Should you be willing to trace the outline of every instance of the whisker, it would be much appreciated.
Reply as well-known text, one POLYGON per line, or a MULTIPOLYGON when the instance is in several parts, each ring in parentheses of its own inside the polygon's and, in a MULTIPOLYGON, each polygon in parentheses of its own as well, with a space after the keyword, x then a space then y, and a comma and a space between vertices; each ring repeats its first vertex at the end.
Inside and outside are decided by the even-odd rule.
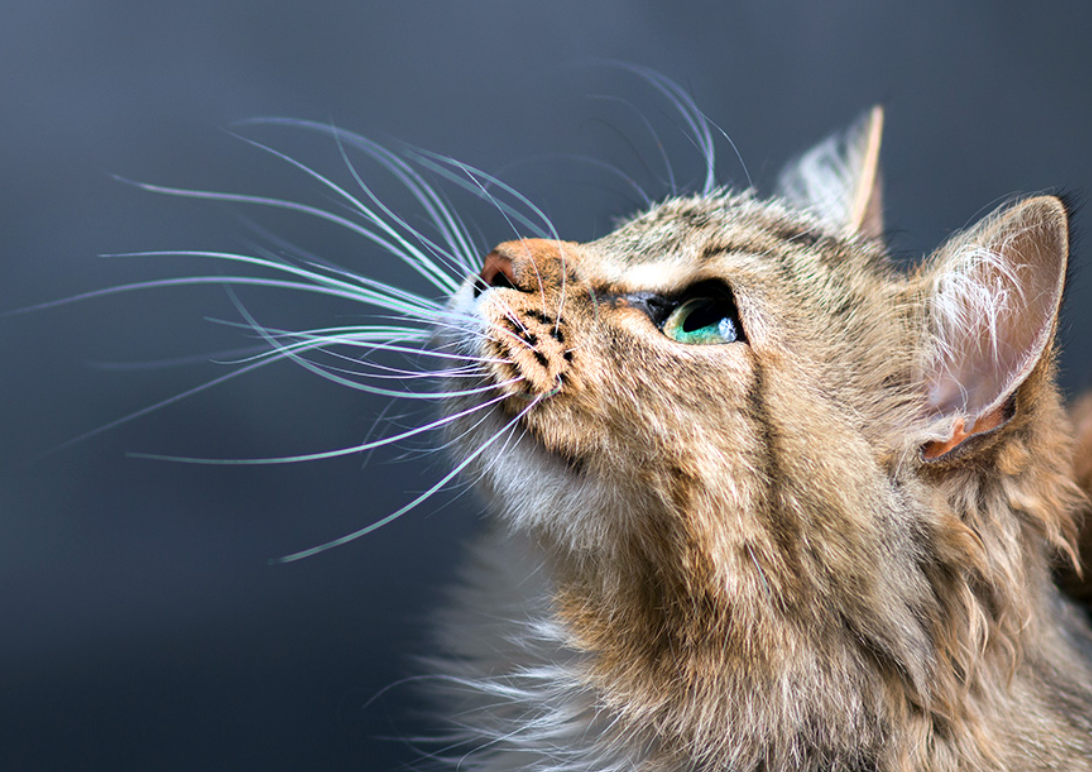
MULTIPOLYGON (((279 118, 256 118, 239 122, 235 125, 260 124, 282 125, 314 131, 334 137, 339 144, 346 144, 360 151, 381 165, 399 181, 419 203, 450 249, 451 256, 458 260, 464 258, 462 268, 469 274, 475 269, 469 260, 481 251, 474 243, 460 217, 432 186, 410 165, 387 148, 360 135, 334 126, 311 121, 279 118)), ((392 217, 401 223, 403 219, 391 212, 392 217)), ((390 211, 377 199, 376 203, 386 211, 390 211)))
POLYGON ((331 459, 355 454, 391 444, 433 430, 478 411, 483 410, 508 398, 508 394, 502 394, 494 398, 477 404, 469 408, 395 435, 342 448, 320 452, 287 456, 256 458, 207 458, 136 452, 126 453, 127 457, 199 465, 236 466, 281 465, 331 459))
MULTIPOLYGON (((448 274, 440 270, 432 260, 412 244, 387 221, 357 198, 328 178, 288 155, 259 142, 237 135, 242 141, 271 154, 303 172, 348 202, 351 210, 360 214, 404 250, 390 249, 392 253, 401 257, 420 273, 434 282, 442 289, 452 292, 458 288, 458 283, 448 274)), ((441 254, 445 254, 443 250, 392 213, 385 205, 379 204, 384 213, 421 242, 432 246, 441 254)), ((370 200, 378 204, 378 200, 349 164, 350 172, 370 200)))
MULTIPOLYGON (((450 269, 454 269, 460 279, 467 273, 468 251, 464 244, 457 245, 448 240, 449 249, 444 249, 409 224, 405 219, 394 212, 376 196, 369 186, 365 183, 346 152, 340 135, 335 134, 339 152, 346 166, 354 180, 360 188, 392 221, 404 228, 414 236, 427 249, 446 263, 450 269), (465 247, 462 252, 456 251, 459 245, 465 247)), ((437 224, 434 218, 433 225, 437 224)))
MULTIPOLYGON (((455 167, 463 172, 465 179, 453 175, 438 164, 431 166, 439 173, 443 174, 480 197, 490 202, 502 214, 517 239, 523 239, 512 220, 517 219, 531 229, 534 234, 544 238, 560 240, 556 230, 544 212, 512 188, 495 177, 484 172, 452 159, 425 151, 415 151, 415 155, 419 153, 455 167), (540 218, 545 225, 545 230, 537 226, 516 210, 496 198, 488 189, 492 186, 497 187, 515 198, 540 218)), ((545 313, 546 295, 544 281, 537 262, 530 260, 536 275, 536 280, 545 313)), ((429 162, 424 158, 419 158, 419 162, 425 164, 429 162)))
POLYGON ((715 145, 705 116, 695 103, 692 97, 671 80, 652 69, 638 65, 625 66, 643 78, 664 95, 678 111, 690 131, 690 137, 704 158, 706 165, 706 178, 702 189, 706 194, 716 188, 715 155, 715 145))
POLYGON ((237 349, 216 353, 148 360, 117 362, 119 361, 94 361, 88 362, 89 366, 105 371, 133 371, 152 370, 202 364, 214 363, 218 364, 229 363, 237 363, 251 360, 254 354, 266 353, 266 348, 253 346, 243 349, 237 349))
MULTIPOLYGON (((364 392, 410 399, 441 400, 457 395, 450 392, 433 394, 390 390, 342 377, 299 356, 300 350, 307 350, 320 347, 326 344, 313 341, 304 341, 289 345, 281 343, 259 324, 229 288, 229 296, 236 308, 255 332, 267 342, 276 354, 275 359, 285 358, 331 382, 364 392)), ((468 393, 481 393, 475 390, 468 393)))
MULTIPOLYGON (((452 436, 446 441, 442 443, 437 443, 431 448, 427 449, 426 453, 433 454, 444 451, 454 446, 460 441, 469 435, 483 423, 491 417, 491 412, 483 412, 471 425, 465 428, 457 435, 452 436)), ((507 429, 502 429, 499 431, 507 431, 507 429)))
MULTIPOLYGON (((734 141, 724 129, 716 123, 706 118, 706 121, 718 131, 728 143, 732 150, 742 169, 749 188, 753 189, 755 186, 747 166, 739 149, 734 141)), ((707 195, 713 192, 713 188, 706 188, 704 192, 707 195)))
MULTIPOLYGON (((190 285, 220 285, 253 286, 291 290, 339 298, 391 310, 424 321, 446 312, 441 305, 407 292, 390 288, 390 294, 385 294, 366 286, 358 286, 288 265, 279 265, 263 259, 230 253, 202 251, 158 251, 105 255, 111 257, 191 256, 254 264, 290 273, 311 280, 315 284, 239 275, 203 275, 137 282, 109 287, 4 312, 8 316, 54 308, 77 302, 131 292, 160 288, 174 288, 190 285)), ((379 282, 365 282, 374 287, 389 289, 379 282)))
MULTIPOLYGON (((397 519, 434 495, 472 463, 532 409, 539 403, 537 399, 523 409, 520 413, 509 421, 503 429, 497 432, 458 464, 439 481, 407 504, 375 522, 351 533, 317 546, 271 560, 272 564, 282 564, 292 562, 312 556, 360 538, 397 519)), ((486 403, 477 407, 484 407, 491 403, 486 403)))
POLYGON ((63 442, 38 455, 39 459, 52 454, 128 423, 134 420, 245 374, 270 363, 271 360, 264 360, 246 366, 205 382, 140 409, 63 442))
POLYGON ((436 271, 434 265, 419 252, 412 256, 404 254, 396 244, 370 229, 334 213, 309 205, 278 198, 168 187, 118 178, 119 180, 151 192, 189 198, 256 205, 282 209, 312 216, 341 226, 365 238, 391 254, 400 258, 432 284, 445 293, 452 291, 455 286, 451 278, 436 271), (418 255, 423 261, 418 260, 418 255))
MULTIPOLYGON (((665 145, 661 140, 657 131, 643 111, 638 108, 631 101, 616 96, 592 94, 593 99, 619 104, 629 109, 642 123, 652 138, 668 176, 668 185, 672 195, 678 195, 678 187, 673 167, 667 154, 665 145)), ((628 143, 640 160, 641 154, 627 139, 628 143)), ((647 164, 641 159, 642 163, 651 175, 652 173, 647 164)), ((651 200, 646 198, 646 205, 651 204, 651 200)))
MULTIPOLYGON (((316 265, 311 267, 336 274, 339 278, 285 263, 248 255, 210 251, 170 250, 113 254, 102 256, 107 258, 172 257, 197 257, 256 266, 293 275, 313 282, 314 286, 301 283, 268 285, 308 291, 325 290, 327 294, 366 303, 398 312, 405 316, 416 316, 425 319, 446 311, 441 303, 391 285, 347 272, 316 265)), ((195 277, 183 277, 176 279, 163 280, 162 286, 171 286, 175 283, 187 283, 195 277)), ((216 283, 216 277, 204 277, 207 283, 216 283)), ((249 281, 276 281, 251 279, 249 281)), ((109 287, 104 293, 112 291, 109 287)))
MULTIPOLYGON (((559 240, 559 236, 548 216, 528 199, 510 186, 485 172, 450 158, 424 150, 414 149, 406 151, 414 160, 497 207, 502 214, 521 223, 538 237, 559 240), (540 219, 543 225, 539 226, 513 207, 501 201, 489 192, 489 187, 495 187, 512 197, 540 219), (450 165, 462 173, 457 174, 445 168, 444 164, 450 165)), ((509 219, 514 233, 518 236, 518 231, 509 219)))
POLYGON ((523 321, 516 314, 514 310, 506 307, 503 313, 504 318, 511 322, 523 332, 529 332, 529 329, 523 321))

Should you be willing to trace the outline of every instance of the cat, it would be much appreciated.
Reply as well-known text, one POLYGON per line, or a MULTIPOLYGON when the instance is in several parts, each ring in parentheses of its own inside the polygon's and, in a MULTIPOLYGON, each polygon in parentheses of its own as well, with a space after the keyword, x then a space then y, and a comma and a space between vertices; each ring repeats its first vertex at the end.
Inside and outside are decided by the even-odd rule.
POLYGON ((1052 583, 1052 565, 1077 560, 1077 518, 1088 503, 1073 474, 1074 439, 1056 386, 1054 340, 1068 261, 1067 205, 1052 195, 1015 200, 949 241, 909 274, 897 269, 884 248, 879 153, 882 113, 878 108, 847 132, 823 142, 784 171, 774 199, 720 189, 660 202, 591 244, 527 237, 499 244, 453 296, 436 347, 474 365, 477 390, 452 382, 445 406, 453 453, 486 500, 495 525, 480 541, 438 634, 445 711, 462 729, 453 735, 463 769, 500 770, 1092 770, 1092 640, 1086 618, 1052 583))
POLYGON ((678 90, 653 82, 676 100, 709 163, 701 193, 669 196, 590 244, 562 241, 511 188, 468 167, 418 150, 399 155, 342 130, 295 122, 334 135, 342 152, 360 150, 396 176, 420 205, 433 230, 425 230, 387 208, 354 171, 357 194, 281 155, 349 205, 350 214, 271 199, 146 187, 164 192, 293 209, 344 225, 403 258, 445 298, 439 302, 326 265, 233 255, 210 255, 288 273, 287 280, 213 277, 207 281, 288 286, 372 305, 402 321, 295 333, 265 329, 247 315, 274 351, 336 381, 383 394, 401 393, 370 378, 419 377, 372 361, 377 353, 421 350, 424 362, 438 361, 440 418, 386 439, 287 461, 354 453, 425 431, 442 430, 454 464, 440 482, 399 510, 336 543, 360 536, 406 511, 458 477, 474 483, 492 517, 438 621, 430 684, 450 731, 436 755, 465 770, 640 770, 644 772, 1092 770, 1092 632, 1082 610, 1052 581, 1055 569, 1079 566, 1078 527, 1092 473, 1092 427, 1077 440, 1055 383, 1055 340, 1070 242, 1066 203, 1050 194, 1014 200, 947 242, 911 271, 900 268, 885 249, 879 152, 883 115, 879 108, 790 163, 769 200, 715 185, 709 127, 678 90), (459 218, 421 175, 424 168, 489 199, 523 234, 481 255, 459 218))

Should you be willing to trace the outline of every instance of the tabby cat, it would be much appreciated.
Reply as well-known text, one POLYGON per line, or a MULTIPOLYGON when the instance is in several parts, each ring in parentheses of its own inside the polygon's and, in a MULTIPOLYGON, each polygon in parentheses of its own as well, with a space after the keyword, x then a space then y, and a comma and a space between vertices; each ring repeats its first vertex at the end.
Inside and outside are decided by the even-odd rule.
POLYGON ((851 130, 816 147, 783 173, 777 198, 720 190, 666 200, 590 244, 528 237, 499 244, 455 294, 438 333, 441 348, 474 365, 479 386, 446 400, 452 442, 495 516, 441 629, 448 714, 462 727, 463 768, 490 770, 1092 770, 1092 647, 1087 620, 1052 584, 1052 563, 1076 560, 1076 517, 1087 502, 1073 475, 1073 438, 1055 383, 1054 340, 1068 257, 1067 211, 1061 199, 1042 195, 1013 202, 952 239, 908 275, 896 268, 884 249, 878 155, 882 113, 876 109, 851 130))
POLYGON ((365 390, 401 394, 375 378, 410 377, 371 357, 414 349, 439 362, 441 418, 393 437, 313 457, 352 453, 427 430, 443 429, 456 464, 437 485, 379 523, 397 516, 458 475, 475 483, 493 516, 440 623, 433 681, 452 731, 444 751, 462 770, 606 770, 750 772, 904 770, 1092 770, 1092 638, 1084 613, 1055 587, 1054 569, 1077 562, 1078 518, 1088 503, 1074 468, 1075 437, 1055 383, 1055 336, 1070 246, 1066 205, 1053 195, 1015 200, 949 241, 912 271, 899 268, 884 249, 879 161, 880 110, 804 154, 781 175, 779 194, 767 200, 714 185, 710 134, 698 112, 683 110, 711 170, 700 195, 671 197, 586 245, 560 240, 511 189, 463 165, 415 150, 403 156, 339 130, 297 123, 334 134, 343 153, 360 150, 396 176, 421 206, 430 230, 397 216, 353 173, 357 194, 285 157, 350 208, 328 211, 274 199, 157 189, 291 209, 347 226, 407 261, 446 298, 438 302, 320 263, 231 255, 213 256, 289 274, 279 279, 213 277, 209 281, 288 286, 376 306, 388 317, 378 324, 290 333, 258 327, 278 357, 288 357, 324 376, 365 390), (523 233, 483 255, 422 170, 479 191, 523 233))

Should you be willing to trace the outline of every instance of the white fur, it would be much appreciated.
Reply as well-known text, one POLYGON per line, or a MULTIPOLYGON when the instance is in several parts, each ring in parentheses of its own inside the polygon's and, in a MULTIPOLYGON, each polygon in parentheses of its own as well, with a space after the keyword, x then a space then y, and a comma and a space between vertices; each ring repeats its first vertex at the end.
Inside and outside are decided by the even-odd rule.
POLYGON ((455 762, 458 769, 487 772, 518 769, 539 772, 573 772, 580 770, 619 772, 637 767, 644 756, 642 746, 612 730, 612 719, 581 677, 585 656, 572 646, 567 632, 550 611, 552 588, 541 553, 522 535, 492 531, 476 545, 463 584, 454 594, 452 607, 442 614, 439 633, 448 656, 429 663, 443 675, 436 679, 437 689, 444 701, 445 718, 455 723, 447 751, 438 754, 455 762))
POLYGON ((956 254, 953 267, 937 277, 930 301, 930 313, 934 330, 935 360, 929 369, 932 375, 929 391, 929 402, 944 414, 958 414, 972 419, 984 412, 999 395, 1005 394, 1012 372, 1002 364, 1010 357, 1006 326, 1022 315, 1023 298, 1015 267, 1000 254, 980 245, 967 245, 956 254), (992 367, 981 367, 987 360, 992 367))
POLYGON ((845 223, 854 198, 854 187, 858 172, 845 154, 844 140, 841 135, 834 135, 812 148, 782 174, 779 180, 779 193, 795 205, 811 212, 828 225, 840 230, 845 223))

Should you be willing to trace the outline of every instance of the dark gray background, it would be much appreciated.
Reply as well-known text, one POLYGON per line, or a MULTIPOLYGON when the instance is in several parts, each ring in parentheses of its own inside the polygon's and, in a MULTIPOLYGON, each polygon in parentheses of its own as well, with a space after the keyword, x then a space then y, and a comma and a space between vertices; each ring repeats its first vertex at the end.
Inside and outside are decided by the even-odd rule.
MULTIPOLYGON (((898 5, 867 2, 435 1, 304 3, 198 1, 149 3, 8 0, 0 16, 0 310, 10 310, 124 282, 203 271, 181 260, 101 259, 96 254, 171 248, 243 249, 254 234, 233 209, 153 195, 112 180, 112 174, 165 184, 260 193, 289 191, 299 178, 221 130, 237 119, 272 114, 329 121, 374 137, 403 139, 505 175, 548 211, 567 239, 591 239, 633 204, 618 180, 571 157, 584 154, 619 165, 661 195, 663 172, 637 111, 590 95, 623 96, 656 125, 682 179, 696 180, 701 169, 656 92, 599 60, 619 59, 649 66, 678 81, 736 142, 757 184, 767 189, 781 161, 880 100, 889 109, 885 151, 888 217, 899 254, 919 255, 1011 194, 1059 189, 1082 193, 1092 184, 1089 4, 929 0, 898 5)), ((407 684, 376 694, 414 672, 409 654, 427 649, 425 621, 478 519, 471 497, 443 496, 366 539, 302 563, 270 568, 265 559, 336 537, 392 510, 436 479, 444 466, 434 455, 397 463, 389 455, 274 468, 198 468, 128 459, 126 451, 248 456, 303 452, 351 444, 367 434, 381 405, 286 366, 267 370, 52 453, 55 446, 225 371, 215 364, 119 371, 100 364, 207 355, 239 344, 237 333, 203 322, 203 316, 234 317, 222 290, 164 289, 0 318, 0 396, 0 768, 46 770, 392 770, 417 758, 409 745, 389 738, 421 732, 407 684)), ((1078 269, 1065 319, 1064 385, 1072 392, 1092 382, 1091 283, 1078 269)), ((275 216, 263 226, 355 269, 386 275, 389 261, 363 243, 275 216)), ((330 323, 320 306, 294 297, 247 295, 268 323, 330 323)), ((318 136, 281 131, 277 146, 336 168, 336 153, 318 136)), ((743 185, 741 169, 721 143, 721 179, 743 185)), ((484 244, 511 235, 486 213, 480 221, 484 244)), ((376 176, 375 188, 398 204, 397 186, 376 176)))

